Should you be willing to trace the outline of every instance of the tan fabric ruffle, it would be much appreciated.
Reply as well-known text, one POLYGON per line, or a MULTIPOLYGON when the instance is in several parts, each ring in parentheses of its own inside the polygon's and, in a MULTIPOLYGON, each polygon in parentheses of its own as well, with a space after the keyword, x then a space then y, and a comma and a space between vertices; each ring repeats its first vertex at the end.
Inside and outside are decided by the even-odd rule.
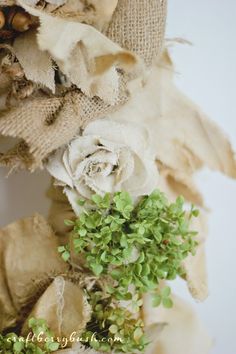
MULTIPOLYGON (((80 336, 90 318, 91 309, 86 299, 84 291, 74 284, 60 276, 59 275, 45 291, 31 311, 28 318, 37 318, 46 320, 48 326, 56 338, 66 338, 69 340, 72 334, 76 337, 80 336)), ((29 329, 27 324, 28 320, 25 321, 22 332, 23 335, 27 336, 29 329)))
POLYGON ((22 319, 32 305, 50 283, 54 277, 65 272, 68 269, 66 263, 62 261, 57 251, 57 240, 51 228, 43 217, 39 215, 19 220, 0 230, 0 327, 0 331, 8 327, 14 326, 16 322, 22 319))
POLYGON ((173 296, 174 305, 172 309, 166 309, 161 306, 157 308, 152 308, 151 296, 147 295, 144 298, 144 304, 143 308, 144 320, 146 327, 158 322, 166 324, 158 337, 148 348, 145 354, 208 354, 212 346, 212 341, 206 332, 199 319, 191 306, 187 302, 182 300, 178 296, 173 296))
POLYGON ((52 227, 56 235, 60 237, 60 243, 68 242, 69 233, 72 231, 72 227, 65 225, 64 220, 72 220, 76 217, 72 209, 71 205, 70 205, 66 196, 63 192, 63 187, 54 187, 54 181, 53 179, 51 185, 47 193, 48 198, 49 196, 50 202, 50 207, 48 217, 48 221, 52 227))

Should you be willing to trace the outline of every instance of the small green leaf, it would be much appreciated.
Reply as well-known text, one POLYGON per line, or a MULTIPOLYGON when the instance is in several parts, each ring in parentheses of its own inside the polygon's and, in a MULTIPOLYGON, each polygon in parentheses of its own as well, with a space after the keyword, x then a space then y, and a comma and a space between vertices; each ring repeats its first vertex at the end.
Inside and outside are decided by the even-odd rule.
POLYGON ((21 343, 20 341, 15 343, 14 343, 13 347, 14 353, 21 353, 21 352, 24 348, 25 344, 24 346, 23 340, 21 343))
POLYGON ((60 246, 59 248, 58 246, 58 252, 61 253, 65 251, 65 247, 64 246, 60 246))
POLYGON ((92 264, 91 267, 95 275, 98 276, 103 272, 103 266, 100 264, 92 264))
POLYGON ((154 294, 152 301, 152 305, 153 307, 157 307, 160 306, 161 302, 162 302, 162 300, 161 296, 156 294, 155 296, 154 294))
POLYGON ((74 226, 75 224, 75 222, 71 220, 66 220, 68 219, 64 220, 64 224, 67 226, 74 226))
POLYGON ((134 332, 134 335, 133 336, 135 341, 138 342, 139 342, 139 341, 143 335, 143 332, 141 328, 139 327, 137 327, 134 332))
POLYGON ((173 301, 169 298, 163 298, 162 301, 164 307, 169 309, 170 308, 174 307, 173 306, 173 301))
POLYGON ((77 203, 78 203, 79 206, 84 206, 86 202, 84 199, 79 199, 77 203))
POLYGON ((48 350, 50 350, 52 352, 57 351, 59 349, 60 345, 58 342, 50 342, 52 343, 48 343, 48 350))
POLYGON ((32 317, 33 318, 31 318, 28 320, 28 324, 29 328, 32 328, 36 325, 37 321, 36 319, 32 317))
POLYGON ((110 333, 115 334, 118 332, 118 327, 115 325, 111 325, 109 328, 110 333))
POLYGON ((163 298, 166 298, 170 296, 171 292, 171 291, 170 287, 167 286, 161 290, 161 294, 163 298))
POLYGON ((93 195, 92 198, 93 202, 98 205, 101 203, 102 203, 103 200, 101 196, 96 194, 97 195, 93 195))
POLYGON ((81 237, 85 237, 87 233, 87 230, 83 228, 78 231, 80 232, 78 232, 81 237))
POLYGON ((62 257, 65 262, 67 262, 70 258, 70 253, 67 251, 66 251, 62 253, 62 257))

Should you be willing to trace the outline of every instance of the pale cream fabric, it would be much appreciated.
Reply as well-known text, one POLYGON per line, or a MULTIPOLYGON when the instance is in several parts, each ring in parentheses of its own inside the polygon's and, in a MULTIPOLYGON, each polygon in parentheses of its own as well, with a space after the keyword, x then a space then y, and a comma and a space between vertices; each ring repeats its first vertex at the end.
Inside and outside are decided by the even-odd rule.
POLYGON ((68 198, 75 213, 79 215, 81 209, 78 204, 78 200, 82 198, 90 200, 93 194, 97 193, 103 195, 106 193, 113 193, 122 190, 128 191, 134 198, 151 193, 158 186, 158 172, 148 133, 147 130, 136 125, 128 123, 118 123, 114 121, 103 119, 89 124, 85 129, 82 136, 76 138, 64 149, 57 150, 56 154, 51 157, 46 165, 47 170, 56 180, 55 184, 64 186, 64 191, 68 198))
POLYGON ((48 87, 54 94, 56 89, 55 84, 55 75, 52 60, 50 56, 47 52, 40 51, 37 42, 36 35, 36 31, 32 30, 22 34, 15 39, 13 46, 15 54, 19 62, 24 70, 25 75, 27 79, 32 81, 43 86, 44 87, 48 87))
POLYGON ((18 3, 23 6, 29 13, 39 18, 40 24, 37 36, 38 50, 49 53, 51 57, 59 67, 63 74, 86 95, 90 97, 97 96, 107 103, 114 104, 119 94, 119 76, 115 66, 125 69, 131 67, 136 63, 136 59, 134 55, 124 50, 118 45, 93 27, 86 24, 56 17, 34 8, 27 5, 22 0, 18 3), (98 65, 99 57, 104 65, 98 65))
POLYGON ((147 326, 157 322, 160 322, 166 324, 155 342, 153 342, 148 349, 145 354, 208 354, 212 346, 212 342, 205 329, 194 311, 188 303, 175 296, 173 297, 174 305, 172 309, 166 309, 163 307, 153 308, 151 304, 151 299, 149 295, 144 296, 144 321, 147 326))

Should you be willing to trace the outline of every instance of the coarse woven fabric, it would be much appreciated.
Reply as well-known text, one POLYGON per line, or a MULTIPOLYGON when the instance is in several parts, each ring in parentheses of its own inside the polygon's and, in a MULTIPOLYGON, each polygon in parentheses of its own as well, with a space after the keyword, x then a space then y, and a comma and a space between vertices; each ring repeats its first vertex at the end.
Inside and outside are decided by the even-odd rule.
POLYGON ((143 59, 148 66, 152 64, 153 60, 157 58, 160 53, 162 53, 165 31, 167 4, 167 0, 119 0, 117 8, 114 14, 110 25, 107 32, 107 36, 123 48, 128 49, 134 52, 143 59))
POLYGON ((0 120, 0 133, 5 136, 9 136, 22 139, 14 148, 6 153, 0 155, 0 163, 12 169, 27 168, 32 171, 39 167, 42 167, 43 159, 56 149, 70 141, 78 131, 79 128, 83 128, 87 122, 104 115, 104 106, 107 113, 111 113, 115 106, 104 105, 100 99, 96 98, 92 100, 81 93, 71 92, 62 97, 34 99, 18 107, 3 115, 0 120))
MULTIPOLYGON (((128 100, 129 96, 126 87, 126 79, 121 77, 121 85, 120 94, 114 105, 107 104, 97 97, 90 98, 78 91, 69 92, 63 97, 57 97, 41 99, 34 99, 27 101, 19 106, 4 113, 0 119, 0 135, 8 136, 22 139, 20 145, 16 145, 11 151, 0 155, 0 164, 5 165, 11 168, 26 168, 32 171, 39 167, 43 167, 43 161, 50 153, 71 140, 87 122, 107 115, 115 111, 128 100), (16 154, 20 151, 19 155, 16 154)), ((146 64, 150 65, 155 58, 160 54, 163 44, 166 14, 166 4, 167 0, 160 1, 152 0, 119 0, 118 4, 107 32, 107 36, 112 40, 126 49, 133 52, 142 57, 146 64)))

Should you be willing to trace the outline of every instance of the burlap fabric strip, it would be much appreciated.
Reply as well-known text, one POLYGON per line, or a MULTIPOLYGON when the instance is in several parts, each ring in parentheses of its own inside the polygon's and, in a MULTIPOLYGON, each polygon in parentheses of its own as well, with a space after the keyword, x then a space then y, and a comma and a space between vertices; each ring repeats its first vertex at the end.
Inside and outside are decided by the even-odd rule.
MULTIPOLYGON (((42 167, 42 162, 49 154, 60 146, 70 141, 79 130, 84 125, 89 121, 106 115, 115 111, 128 100, 129 96, 124 84, 121 86, 120 94, 113 106, 105 103, 96 97, 92 98, 87 97, 78 90, 68 93, 62 97, 39 99, 32 99, 14 109, 4 113, 0 119, 0 134, 23 139, 21 146, 17 146, 10 151, 2 155, 0 159, 0 163, 8 166, 12 168, 17 167, 28 168, 32 171, 38 167, 42 167), (17 155, 17 150, 21 150, 21 154, 17 155)), ((163 44, 166 13, 166 0, 162 1, 132 0, 119 0, 110 25, 106 33, 108 37, 125 49, 140 55, 147 65, 151 64, 154 59, 160 54, 163 44)))

